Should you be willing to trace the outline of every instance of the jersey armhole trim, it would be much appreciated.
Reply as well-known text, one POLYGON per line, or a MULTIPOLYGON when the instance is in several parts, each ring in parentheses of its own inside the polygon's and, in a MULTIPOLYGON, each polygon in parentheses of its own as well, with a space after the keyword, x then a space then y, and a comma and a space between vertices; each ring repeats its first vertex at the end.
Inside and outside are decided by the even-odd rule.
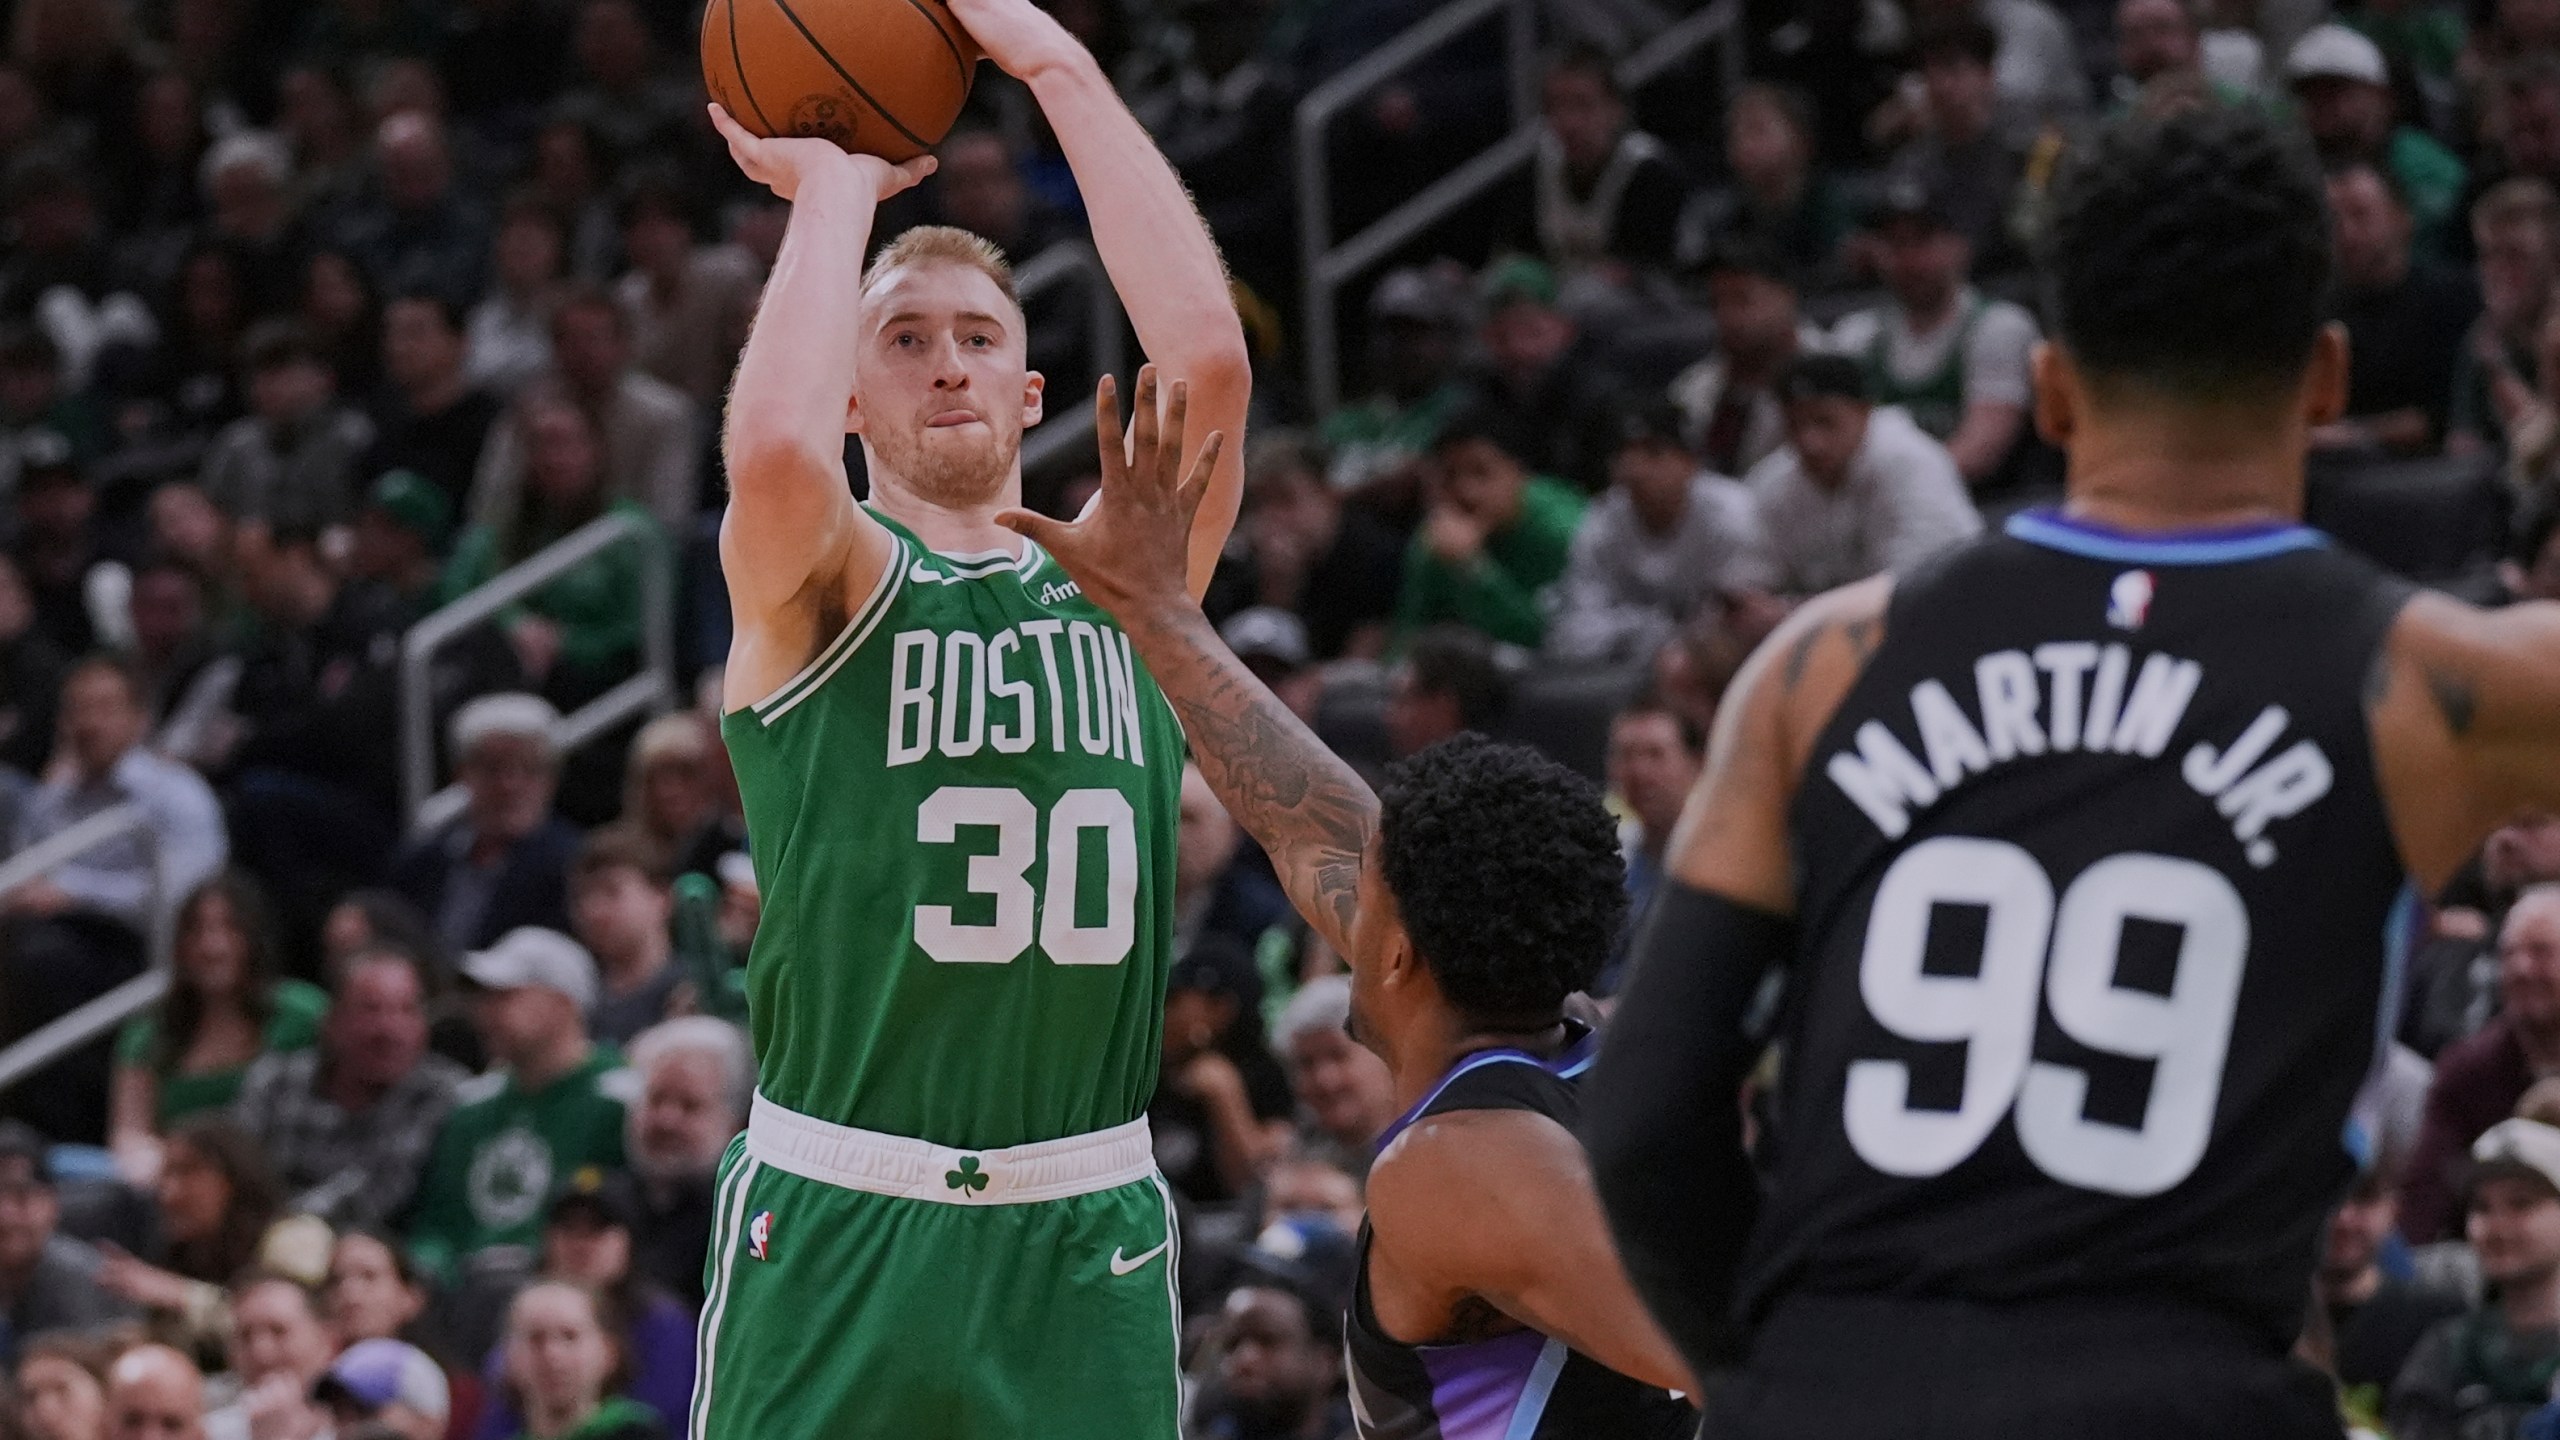
POLYGON ((893 552, 873 591, 834 639, 800 671, 763 699, 748 707, 762 725, 769 725, 818 688, 849 658, 886 613, 897 592, 903 587, 909 565, 906 542, 893 534, 893 552))

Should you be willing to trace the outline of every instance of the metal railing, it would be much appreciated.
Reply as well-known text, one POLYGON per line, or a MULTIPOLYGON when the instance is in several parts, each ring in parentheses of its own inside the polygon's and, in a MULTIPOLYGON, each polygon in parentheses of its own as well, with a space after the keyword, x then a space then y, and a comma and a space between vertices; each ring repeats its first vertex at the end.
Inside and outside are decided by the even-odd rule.
POLYGON ((432 666, 436 653, 503 610, 616 545, 632 544, 642 548, 642 669, 560 720, 551 738, 564 755, 634 716, 667 708, 680 697, 674 661, 672 548, 643 517, 617 511, 601 516, 414 624, 402 641, 400 754, 404 813, 413 828, 431 828, 458 813, 463 797, 457 784, 437 789, 432 666))
MULTIPOLYGON (((1096 377, 1106 373, 1121 377, 1126 361, 1124 311, 1098 254, 1087 241, 1063 241, 1040 252, 1015 270, 1016 291, 1026 304, 1054 287, 1084 279, 1090 307, 1091 367, 1096 377)), ((1093 396, 1089 393, 1075 397, 1075 403, 1060 411, 1054 403, 1066 397, 1052 389, 1045 397, 1053 404, 1041 424, 1024 437, 1020 459, 1025 471, 1037 471, 1069 451, 1092 447, 1093 396)))
POLYGON ((151 863, 152 885, 146 908, 146 971, 42 1025, 0 1051, 0 1089, 6 1089, 119 1027, 134 1015, 158 1002, 168 988, 171 910, 159 848, 140 806, 126 802, 91 816, 50 837, 22 849, 0 864, 0 896, 7 895, 100 845, 131 835, 139 838, 151 863))
MULTIPOLYGON (((1341 401, 1341 361, 1334 306, 1343 286, 1528 163, 1539 141, 1537 0, 1455 0, 1311 90, 1299 103, 1294 120, 1304 309, 1303 318, 1310 400, 1319 414, 1333 410, 1341 401), (1498 18, 1504 26, 1510 129, 1503 137, 1345 240, 1334 241, 1326 134, 1335 118, 1385 83, 1467 33, 1498 18)), ((1621 88, 1639 89, 1711 42, 1738 37, 1743 0, 1716 0, 1703 9, 1665 27, 1614 65, 1621 88)), ((1739 84, 1743 59, 1740 43, 1731 43, 1722 57, 1727 94, 1739 84)))

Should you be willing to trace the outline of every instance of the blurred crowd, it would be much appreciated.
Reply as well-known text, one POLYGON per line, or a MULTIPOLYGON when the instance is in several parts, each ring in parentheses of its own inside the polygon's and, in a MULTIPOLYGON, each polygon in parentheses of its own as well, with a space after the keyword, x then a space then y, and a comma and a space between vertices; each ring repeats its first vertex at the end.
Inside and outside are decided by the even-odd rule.
MULTIPOLYGON (((0 896, 0 1046, 171 960, 168 994, 117 1032, 0 1091, 0 1432, 17 1440, 646 1437, 683 1430, 714 1172, 753 1086, 739 973, 759 899, 713 702, 728 622, 716 564, 717 412, 788 212, 734 172, 701 115, 693 0, 13 0, 0 67, 0 828, 22 849, 129 805, 142 824, 0 896), (437 651, 412 695, 401 642, 423 617, 607 516, 625 533, 437 651), (655 719, 563 726, 645 665, 648 579, 671 574, 677 705, 655 719), (450 803, 416 811, 399 735, 414 704, 450 803)), ((1717 46, 1629 64, 1689 3, 1539 0, 1531 156, 1339 292, 1310 332, 1292 115, 1301 97, 1434 9, 1433 0, 1052 0, 1172 157, 1228 257, 1259 368, 1244 513, 1208 601, 1230 644, 1345 757, 1372 768, 1471 728, 1534 744, 1609 783, 1640 911, 1734 669, 1803 596, 1909 562, 2059 493, 2060 459, 2033 426, 2039 196, 2088 125, 2121 112, 2241 104, 2293 119, 2327 162, 2352 395, 2313 456, 2312 518, 2398 570, 2484 604, 2560 593, 2560 3, 2531 0, 1749 0, 1717 46)), ((2560 1435, 2560 816, 2502 830, 2454 889, 2404 910, 2405 1006, 2358 1125, 2366 1172, 2332 1223, 2304 1347, 2333 1367, 2360 1422, 2410 1440, 2560 1435)), ((1348 1428, 1338 1343, 1374 1139, 1396 1118, 1383 1063, 1348 1038, 1342 966, 1292 917, 1267 864, 1195 775, 1186 777, 1155 1141, 1181 1205, 1192 1433, 1221 1440, 1330 1440, 1348 1428)), ((1506 131, 1514 75, 1492 24, 1384 80, 1320 131, 1333 240, 1377 220, 1506 131)), ((935 175, 880 221, 965 225, 1026 262, 1084 235, 1074 179, 1024 91, 987 69, 935 175)), ((1115 347, 1086 268, 1029 295, 1033 364, 1072 398, 1115 347)), ((1031 502, 1067 514, 1095 483, 1081 446, 1059 446, 1025 477, 1031 502)))

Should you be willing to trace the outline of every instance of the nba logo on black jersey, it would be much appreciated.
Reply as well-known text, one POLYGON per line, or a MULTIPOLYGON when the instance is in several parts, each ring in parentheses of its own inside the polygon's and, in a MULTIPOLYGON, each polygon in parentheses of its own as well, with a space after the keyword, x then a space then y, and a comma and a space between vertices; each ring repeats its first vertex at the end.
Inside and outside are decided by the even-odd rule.
POLYGON ((769 1258, 769 1245, 774 1215, 768 1210, 758 1212, 751 1220, 747 1235, 749 1249, 752 1258, 761 1261, 769 1258))
POLYGON ((2155 578, 2149 570, 2131 570, 2118 575, 2110 589, 2109 604, 2106 618, 2109 625, 2119 630, 2134 631, 2141 629, 2145 622, 2156 590, 2155 578))

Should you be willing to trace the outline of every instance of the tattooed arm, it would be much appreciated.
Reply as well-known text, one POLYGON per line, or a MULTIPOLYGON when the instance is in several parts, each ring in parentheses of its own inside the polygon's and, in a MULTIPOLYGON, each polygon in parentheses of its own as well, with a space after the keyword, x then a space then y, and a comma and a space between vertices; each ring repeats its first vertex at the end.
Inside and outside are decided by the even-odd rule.
POLYGON ((1348 956, 1359 872, 1379 815, 1375 795, 1221 641, 1184 583, 1182 552, 1206 488, 1196 478, 1213 472, 1224 436, 1208 436, 1187 478, 1180 471, 1188 392, 1176 381, 1160 426, 1153 367, 1140 372, 1134 424, 1124 445, 1114 381, 1100 382, 1096 420, 1102 463, 1101 494, 1071 525, 1021 511, 1008 511, 998 521, 1040 542, 1068 571, 1084 594, 1112 614, 1176 712, 1204 777, 1234 817, 1268 852, 1295 908, 1338 952, 1348 956))
POLYGON ((2431 891, 2441 885, 2491 831, 2523 811, 2560 809, 2560 605, 2540 603, 2484 612, 2441 595, 2426 592, 2412 599, 2395 624, 2376 671, 2368 708, 2380 776, 2402 854, 2413 875, 2431 891))

